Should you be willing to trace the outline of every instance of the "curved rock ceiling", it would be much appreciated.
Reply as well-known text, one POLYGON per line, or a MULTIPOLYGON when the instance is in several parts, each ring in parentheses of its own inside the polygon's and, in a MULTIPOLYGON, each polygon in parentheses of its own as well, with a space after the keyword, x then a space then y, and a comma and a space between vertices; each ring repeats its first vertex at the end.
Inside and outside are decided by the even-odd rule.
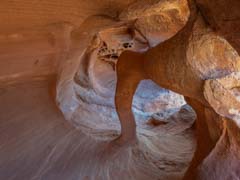
POLYGON ((89 179, 119 179, 146 180, 151 179, 218 180, 239 179, 240 149, 239 137, 240 113, 239 91, 240 79, 239 35, 240 25, 240 3, 236 0, 214 2, 206 0, 160 0, 116 1, 107 0, 99 1, 34 1, 24 0, 20 2, 14 0, 0 2, 0 21, 2 28, 0 32, 0 99, 2 106, 0 113, 0 127, 3 131, 0 149, 0 179, 45 179, 49 180, 58 179, 76 180, 89 179), (48 92, 46 82, 50 82, 50 92, 48 92), (55 102, 62 115, 55 108, 52 102, 55 102))

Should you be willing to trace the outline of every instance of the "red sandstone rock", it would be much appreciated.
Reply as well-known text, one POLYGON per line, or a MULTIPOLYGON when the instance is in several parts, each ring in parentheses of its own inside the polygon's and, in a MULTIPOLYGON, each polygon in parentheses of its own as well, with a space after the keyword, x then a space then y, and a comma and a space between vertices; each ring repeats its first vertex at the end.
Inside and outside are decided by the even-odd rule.
POLYGON ((108 179, 145 180, 149 179, 224 180, 240 178, 239 166, 240 162, 240 134, 239 72, 240 66, 240 35, 240 2, 236 0, 221 0, 217 1, 203 0, 180 0, 100 1, 78 1, 74 0, 64 1, 31 1, 27 0, 17 1, 0 1, 0 101, 1 105, 0 116, 0 179, 45 179, 49 180, 62 179, 108 179), (193 130, 195 130, 197 142, 196 150, 192 159, 195 144, 193 130), (55 100, 64 117, 58 111, 53 104, 55 100), (51 91, 47 90, 47 82, 51 82, 51 91), (64 119, 70 122, 73 126, 64 123, 64 119), (196 116, 197 120, 193 125, 196 116), (193 108, 195 112, 188 105, 193 108))

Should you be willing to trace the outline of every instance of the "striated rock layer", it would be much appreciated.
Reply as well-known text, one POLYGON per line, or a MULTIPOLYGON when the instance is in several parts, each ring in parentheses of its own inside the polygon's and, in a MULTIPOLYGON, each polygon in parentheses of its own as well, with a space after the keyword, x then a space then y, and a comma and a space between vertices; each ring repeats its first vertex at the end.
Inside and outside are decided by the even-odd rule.
POLYGON ((194 148, 194 142, 193 131, 189 129, 194 119, 194 115, 188 107, 184 107, 181 111, 168 118, 169 123, 163 126, 155 126, 151 133, 139 135, 140 142, 135 146, 124 148, 120 148, 115 154, 109 142, 115 138, 113 133, 109 130, 97 135, 106 137, 100 140, 94 137, 88 136, 66 122, 49 95, 49 84, 45 82, 38 82, 25 85, 27 84, 6 88, 0 88, 1 92, 0 101, 5 104, 2 106, 0 116, 1 120, 0 124, 1 132, 0 140, 1 144, 0 153, 0 179, 12 179, 16 180, 25 179, 30 179, 34 180, 38 179, 51 180, 57 179, 61 180, 92 179, 138 179, 142 180, 151 179, 180 179, 191 158, 194 148))

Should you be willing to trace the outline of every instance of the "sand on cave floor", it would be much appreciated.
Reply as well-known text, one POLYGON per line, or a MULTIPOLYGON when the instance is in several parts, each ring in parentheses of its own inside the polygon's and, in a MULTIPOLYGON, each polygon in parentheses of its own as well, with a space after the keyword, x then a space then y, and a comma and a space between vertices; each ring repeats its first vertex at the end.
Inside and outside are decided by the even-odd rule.
POLYGON ((0 179, 5 180, 106 180, 167 180, 175 180, 180 179, 186 169, 188 164, 191 159, 195 146, 193 131, 189 127, 177 120, 173 124, 160 126, 157 130, 163 133, 156 133, 156 128, 153 135, 139 134, 139 140, 138 144, 131 147, 122 148, 117 151, 113 151, 107 140, 96 139, 86 135, 69 124, 58 109, 49 93, 48 82, 33 82, 4 88, 0 88, 0 179))

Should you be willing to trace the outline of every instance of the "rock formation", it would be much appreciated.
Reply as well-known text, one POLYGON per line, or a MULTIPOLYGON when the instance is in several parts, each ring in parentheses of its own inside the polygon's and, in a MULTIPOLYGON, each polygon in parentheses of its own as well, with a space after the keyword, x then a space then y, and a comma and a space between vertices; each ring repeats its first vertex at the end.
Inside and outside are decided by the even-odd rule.
POLYGON ((1 142, 0 151, 0 179, 45 179, 49 180, 58 179, 92 179, 109 180, 121 179, 146 180, 151 179, 218 180, 239 179, 240 151, 240 91, 240 41, 240 2, 236 0, 221 0, 214 2, 207 0, 179 0, 95 1, 89 2, 72 0, 68 1, 34 2, 26 0, 20 5, 18 1, 1 2, 0 22, 3 27, 0 31, 0 99, 2 107, 0 113, 1 142), (17 16, 18 6, 21 13, 17 16), (10 13, 12 8, 14 13, 10 13), (62 113, 58 112, 57 107, 62 113))

